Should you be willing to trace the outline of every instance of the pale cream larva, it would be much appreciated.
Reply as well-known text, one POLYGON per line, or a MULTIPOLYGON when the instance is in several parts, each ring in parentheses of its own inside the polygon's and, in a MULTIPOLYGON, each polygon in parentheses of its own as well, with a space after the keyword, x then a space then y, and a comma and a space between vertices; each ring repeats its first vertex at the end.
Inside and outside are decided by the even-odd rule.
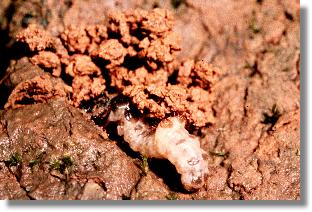
POLYGON ((175 166, 178 173, 181 174, 181 181, 185 189, 189 190, 189 191, 201 188, 206 182, 208 174, 208 168, 207 153, 201 149, 199 141, 184 128, 185 124, 183 120, 178 117, 170 117, 161 121, 156 128, 153 128, 147 124, 141 119, 131 117, 129 104, 118 105, 116 110, 111 111, 107 121, 118 122, 117 131, 120 136, 123 136, 125 141, 129 143, 130 147, 135 151, 139 152, 146 157, 151 157, 163 159, 167 159, 175 166))
POLYGON ((198 189, 202 187, 205 183, 207 179, 208 173, 208 162, 207 160, 208 156, 206 152, 200 147, 200 143, 195 136, 189 134, 187 130, 184 128, 185 124, 183 120, 177 117, 169 117, 169 118, 162 120, 156 129, 155 136, 155 146, 158 152, 158 154, 167 159, 176 166, 177 172, 181 174, 181 180, 184 187, 188 190, 198 189))

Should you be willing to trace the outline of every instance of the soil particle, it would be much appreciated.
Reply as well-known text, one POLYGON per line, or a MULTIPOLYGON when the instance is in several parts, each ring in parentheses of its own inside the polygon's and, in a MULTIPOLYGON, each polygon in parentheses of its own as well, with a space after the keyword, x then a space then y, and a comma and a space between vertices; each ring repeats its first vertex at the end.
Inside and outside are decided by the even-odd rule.
POLYGON ((32 24, 26 29, 22 32, 17 35, 16 37, 18 41, 25 42, 27 43, 31 51, 39 51, 44 50, 47 48, 52 48, 53 46, 54 40, 52 36, 50 34, 40 27, 34 24, 32 24))
POLYGON ((79 106, 80 102, 85 101, 100 95, 100 94, 104 92, 105 86, 105 81, 103 78, 99 77, 95 78, 91 78, 88 76, 80 76, 74 78, 72 83, 73 95, 74 106, 79 106))
POLYGON ((13 108, 21 107, 21 106, 29 104, 46 102, 53 97, 54 98, 61 98, 66 99, 73 88, 66 86, 60 78, 55 78, 51 77, 51 75, 47 73, 43 73, 42 75, 34 77, 30 80, 23 81, 16 86, 12 92, 7 102, 4 107, 7 109, 12 107, 13 108))
POLYGON ((99 67, 98 67, 92 62, 91 58, 85 55, 76 54, 72 56, 71 56, 69 64, 66 68, 65 70, 66 74, 70 75, 71 77, 87 75, 94 76, 100 76, 101 72, 99 67))
POLYGON ((40 26, 36 24, 31 24, 30 26, 23 30, 19 32, 16 36, 16 40, 18 41, 27 43, 28 46, 31 51, 36 51, 36 52, 44 50, 50 50, 62 57, 66 57, 68 53, 67 52, 67 51, 62 44, 60 39, 54 36, 40 26))
POLYGON ((85 29, 81 27, 75 26, 70 26, 62 33, 61 37, 66 46, 70 52, 74 52, 83 53, 85 52, 90 42, 90 38, 89 38, 85 29))
POLYGON ((125 55, 127 54, 127 51, 123 46, 117 39, 110 39, 110 40, 102 42, 97 50, 95 50, 92 52, 92 56, 98 57, 108 61, 110 62, 109 66, 106 67, 108 68, 112 68, 119 65, 123 63, 125 55))
POLYGON ((144 85, 154 84, 155 85, 165 85, 168 79, 168 72, 167 72, 163 69, 161 69, 153 73, 149 73, 147 69, 143 67, 137 68, 136 70, 132 71, 129 72, 126 68, 120 67, 114 70, 115 73, 111 76, 111 86, 115 87, 121 90, 124 88, 124 84, 127 84, 135 86, 144 85))
POLYGON ((52 75, 58 77, 61 75, 61 63, 59 58, 55 53, 46 51, 42 51, 30 59, 32 63, 36 65, 41 66, 45 69, 52 69, 52 75))

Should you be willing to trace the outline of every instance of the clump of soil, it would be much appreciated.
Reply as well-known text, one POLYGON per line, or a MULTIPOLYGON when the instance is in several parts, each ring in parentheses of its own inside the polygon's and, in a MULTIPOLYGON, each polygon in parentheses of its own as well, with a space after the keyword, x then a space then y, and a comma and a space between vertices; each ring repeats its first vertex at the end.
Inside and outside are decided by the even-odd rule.
MULTIPOLYGON (((6 110, 0 112, 1 151, 5 153, 0 167, 0 178, 5 179, 1 184, 1 199, 54 199, 45 195, 52 191, 57 199, 75 198, 82 199, 82 188, 72 196, 71 186, 65 187, 66 183, 43 184, 39 190, 41 195, 32 195, 19 176, 27 175, 28 185, 37 183, 36 171, 29 175, 26 168, 20 168, 20 161, 30 161, 35 158, 28 158, 28 153, 9 150, 19 148, 20 142, 11 148, 7 148, 8 141, 16 139, 20 133, 29 146, 42 138, 30 138, 22 134, 28 132, 23 123, 28 123, 29 116, 16 116, 21 111, 44 121, 53 120, 63 113, 64 108, 85 107, 84 102, 91 103, 93 113, 97 118, 107 115, 106 107, 110 98, 120 93, 130 96, 142 113, 151 117, 165 117, 169 114, 183 114, 190 122, 189 131, 200 139, 201 147, 208 153, 209 173, 206 186, 193 193, 185 193, 181 188, 176 170, 168 161, 142 158, 120 141, 113 146, 119 152, 126 152, 129 156, 117 158, 118 162, 124 162, 123 171, 134 177, 132 182, 125 184, 130 187, 113 196, 106 195, 103 183, 110 180, 91 180, 92 184, 85 184, 86 198, 95 199, 165 199, 169 200, 184 199, 211 199, 300 200, 300 194, 300 4, 298 0, 268 0, 256 1, 244 0, 232 1, 228 0, 203 2, 191 0, 179 1, 143 1, 139 0, 123 1, 90 0, 86 1, 40 1, 5 0, 0 3, 1 28, 0 55, 4 60, 0 67, 1 108, 6 103, 7 98, 15 87, 26 81, 31 84, 33 78, 44 74, 53 87, 52 92, 65 94, 53 96, 65 102, 52 114, 35 113, 50 104, 49 96, 41 95, 49 89, 35 86, 41 93, 35 99, 39 102, 16 101, 19 108, 13 109, 16 97, 30 96, 20 88, 14 92, 6 110), (140 12, 130 15, 135 8, 145 9, 162 8, 171 10, 172 14, 154 11, 152 16, 145 12, 140 12), (19 130, 8 139, 6 126, 13 121, 19 123, 15 125, 19 130), (37 31, 36 38, 44 37, 47 42, 39 43, 27 36, 27 26, 30 34, 32 30, 37 31), (17 33, 22 42, 31 44, 26 50, 21 42, 15 42, 17 33), (141 18, 148 18, 141 33, 136 29, 141 28, 141 18), (178 46, 173 32, 178 34, 181 39, 178 46), (151 29, 151 25, 158 25, 157 30, 151 29), (119 10, 132 10, 124 13, 119 10), (53 88, 57 83, 59 89, 53 88)), ((77 112, 71 113, 74 119, 83 124, 94 135, 101 131, 94 125, 85 122, 86 117, 77 112)), ((53 121, 42 130, 51 134, 47 142, 59 137, 58 133, 65 125, 56 125, 53 121), (48 131, 52 126, 55 133, 48 131)), ((68 171, 65 164, 71 164, 63 154, 58 154, 56 167, 61 167, 60 183, 68 171)), ((116 169, 109 178, 117 181, 112 187, 120 190, 119 173, 116 169)), ((86 153, 94 147, 94 141, 82 138, 86 153)), ((92 155, 84 164, 91 164, 99 159, 92 155)), ((82 163, 74 152, 73 166, 82 163)), ((111 144, 104 132, 102 142, 111 144)), ((56 169, 42 169, 46 174, 56 169)), ((35 145, 34 150, 38 151, 42 148, 35 145)), ((62 123, 69 119, 62 117, 62 123)))
POLYGON ((214 99, 213 87, 218 78, 220 70, 203 62, 196 62, 189 60, 180 65, 175 59, 176 54, 180 49, 177 36, 173 31, 173 17, 167 10, 155 9, 149 12, 144 10, 130 10, 126 12, 116 12, 111 14, 108 19, 108 25, 69 26, 57 37, 53 36, 47 31, 36 25, 31 25, 17 35, 17 40, 26 43, 34 55, 29 59, 32 63, 41 67, 53 75, 69 82, 68 92, 72 90, 72 98, 59 90, 63 88, 55 88, 56 91, 47 88, 35 78, 31 82, 25 82, 16 87, 10 96, 5 108, 16 107, 16 102, 23 103, 43 102, 42 98, 49 99, 56 96, 68 97, 74 106, 79 107, 83 101, 94 99, 105 92, 109 95, 121 93, 131 98, 133 102, 146 117, 161 119, 173 115, 180 115, 186 117, 188 122, 196 126, 203 126, 214 121, 213 118, 212 103, 214 99), (25 94, 24 90, 40 90, 42 96, 45 92, 46 97, 39 97, 34 94, 25 94), (34 95, 32 100, 30 95, 34 95))
POLYGON ((26 104, 39 103, 46 102, 50 99, 55 98, 65 98, 70 95, 72 88, 64 84, 62 80, 55 78, 51 77, 48 73, 44 73, 41 75, 33 78, 29 80, 24 81, 18 84, 15 88, 13 92, 10 96, 7 103, 6 102, 5 109, 10 107, 15 108, 23 106, 26 104))

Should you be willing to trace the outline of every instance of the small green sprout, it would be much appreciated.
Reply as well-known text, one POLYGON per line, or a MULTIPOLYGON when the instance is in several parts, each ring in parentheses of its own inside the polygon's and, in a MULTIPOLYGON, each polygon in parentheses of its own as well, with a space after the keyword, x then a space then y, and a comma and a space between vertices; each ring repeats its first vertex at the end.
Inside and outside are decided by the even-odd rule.
POLYGON ((69 168, 73 165, 73 160, 69 157, 71 156, 65 156, 59 160, 55 160, 50 164, 50 168, 54 170, 56 170, 60 172, 62 174, 69 168))
POLYGON ((20 164, 22 161, 22 159, 19 153, 16 153, 12 155, 9 160, 5 161, 5 164, 10 167, 12 166, 16 166, 20 164))
POLYGON ((39 153, 41 154, 37 155, 35 159, 29 161, 28 167, 29 166, 31 168, 32 168, 37 165, 42 161, 43 155, 45 153, 39 153))
POLYGON ((252 31, 255 35, 256 34, 260 32, 261 31, 261 27, 259 26, 256 20, 256 18, 253 18, 249 26, 249 27, 252 31))
POLYGON ((142 173, 143 176, 146 176, 148 172, 149 168, 148 162, 148 158, 145 156, 141 155, 141 161, 142 159, 140 166, 142 173))
POLYGON ((39 160, 37 159, 33 159, 35 160, 31 160, 29 163, 29 167, 33 168, 35 166, 39 164, 39 160))
POLYGON ((59 160, 55 160, 50 164, 50 168, 54 170, 60 170, 61 164, 59 160))
POLYGON ((210 153, 215 156, 223 157, 227 154, 224 152, 213 152, 211 151, 210 153))
POLYGON ((170 192, 167 196, 166 194, 166 199, 169 200, 178 200, 179 198, 177 194, 173 192, 170 192))
POLYGON ((61 159, 63 160, 61 160, 65 167, 69 167, 73 165, 73 162, 71 158, 69 157, 71 156, 65 156, 61 159))
POLYGON ((122 200, 131 200, 131 196, 129 195, 127 195, 123 194, 122 196, 122 200))

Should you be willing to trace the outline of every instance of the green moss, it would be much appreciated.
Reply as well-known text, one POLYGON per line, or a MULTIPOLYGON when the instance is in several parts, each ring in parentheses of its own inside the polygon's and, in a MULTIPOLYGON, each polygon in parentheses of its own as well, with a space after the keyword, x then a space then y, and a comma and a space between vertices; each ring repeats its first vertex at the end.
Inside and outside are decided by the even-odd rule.
POLYGON ((32 159, 29 163, 29 167, 33 168, 35 166, 39 164, 39 160, 35 159, 33 161, 32 159))
POLYGON ((166 194, 166 199, 169 200, 178 200, 179 198, 177 194, 173 192, 170 192, 167 196, 166 194))
POLYGON ((32 168, 37 165, 41 163, 44 153, 39 153, 41 154, 37 155, 35 159, 29 161, 29 162, 28 166, 32 168))
POLYGON ((51 163, 50 164, 50 168, 54 170, 60 170, 61 164, 59 160, 55 160, 51 163))
POLYGON ((223 157, 227 154, 224 152, 213 152, 211 151, 210 153, 215 156, 223 157))
POLYGON ((142 175, 145 176, 147 175, 149 168, 148 162, 148 158, 142 155, 141 154, 141 159, 140 168, 142 172, 142 175))
POLYGON ((12 155, 9 160, 5 161, 5 164, 8 166, 15 166, 19 165, 22 161, 22 158, 19 153, 16 153, 12 155))
POLYGON ((56 170, 63 174, 65 171, 66 170, 72 166, 73 165, 73 161, 70 156, 65 156, 60 159, 57 159, 53 161, 50 165, 50 168, 54 170, 56 170))
POLYGON ((64 156, 61 160, 65 167, 69 167, 73 165, 73 161, 70 156, 64 156))
POLYGON ((130 195, 124 195, 123 193, 122 198, 122 200, 131 200, 131 199, 130 195))
POLYGON ((253 22, 249 25, 251 26, 249 26, 253 33, 257 34, 257 33, 261 32, 261 27, 255 22, 257 21, 251 21, 253 22))

